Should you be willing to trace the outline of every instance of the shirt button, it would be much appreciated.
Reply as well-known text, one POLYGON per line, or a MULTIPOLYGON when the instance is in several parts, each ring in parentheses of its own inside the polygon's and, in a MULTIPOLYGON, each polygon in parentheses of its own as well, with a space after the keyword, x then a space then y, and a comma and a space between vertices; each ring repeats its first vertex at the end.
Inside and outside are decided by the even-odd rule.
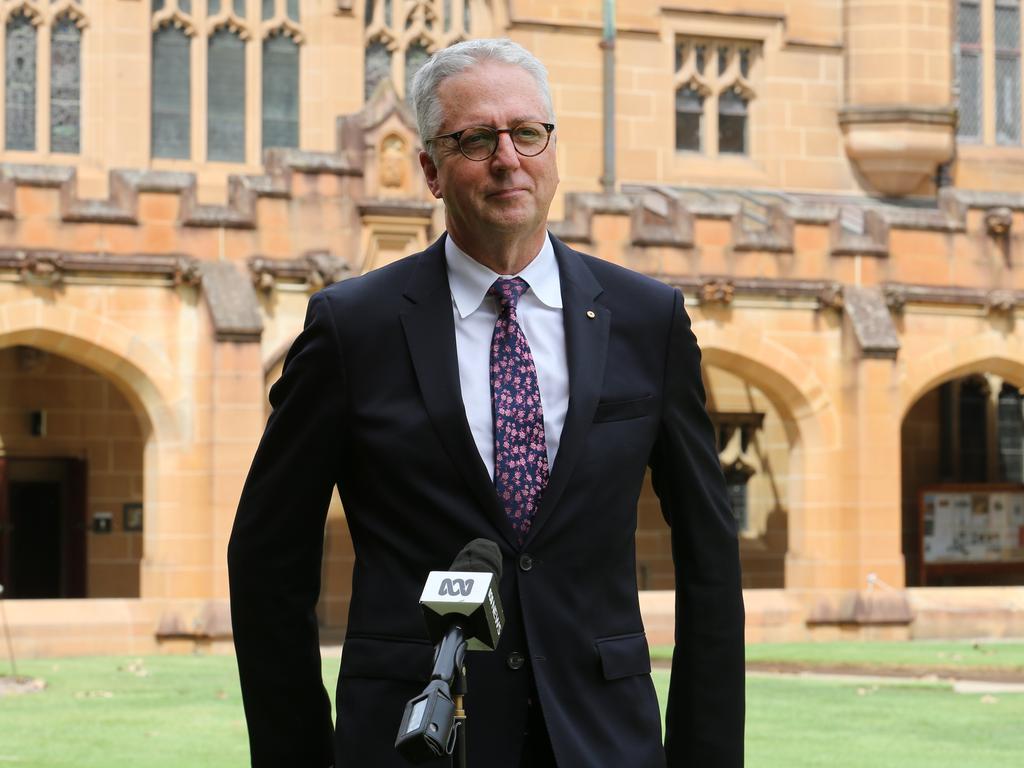
POLYGON ((525 553, 520 555, 518 563, 521 570, 524 571, 530 571, 534 565, 534 561, 531 555, 525 553))
POLYGON ((520 670, 525 664, 526 660, 524 655, 517 651, 510 653, 506 662, 508 667, 512 670, 520 670))

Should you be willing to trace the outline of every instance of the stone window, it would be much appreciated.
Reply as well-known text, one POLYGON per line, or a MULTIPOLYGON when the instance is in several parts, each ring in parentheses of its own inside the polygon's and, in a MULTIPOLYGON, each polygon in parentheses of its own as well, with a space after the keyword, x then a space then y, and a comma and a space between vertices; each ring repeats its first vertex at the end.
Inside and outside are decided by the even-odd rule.
POLYGON ((756 95, 751 80, 751 69, 758 50, 752 43, 687 37, 676 40, 675 63, 676 150, 698 152, 713 156, 724 154, 748 154, 749 105, 756 95))
POLYGON ((23 150, 32 151, 36 149, 36 74, 37 30, 27 9, 18 9, 9 16, 6 27, 5 52, 5 112, 6 148, 10 150, 23 150))
POLYGON ((1004 482, 1024 483, 1024 399, 1019 388, 1009 384, 1004 384, 999 392, 997 409, 997 426, 999 461, 999 479, 1004 482))
POLYGON ((80 149, 81 69, 81 48, 82 32, 76 19, 69 13, 58 18, 54 23, 51 34, 50 109, 50 152, 78 153, 80 149))
POLYGON ((1019 0, 997 0, 995 8, 995 68, 996 140, 998 144, 1016 145, 1021 143, 1021 59, 1020 52, 1021 22, 1019 0))
POLYGON ((197 129, 205 134, 205 158, 194 159, 235 163, 258 162, 258 156, 249 154, 250 147, 299 147, 300 47, 304 41, 300 25, 301 4, 299 0, 153 0, 154 53, 153 58, 153 157, 192 159, 197 129), (199 88, 206 92, 205 124, 191 115, 191 94, 199 88), (203 71, 191 71, 191 38, 206 49, 203 71), (164 30, 175 30, 176 37, 164 30), (250 100, 257 102, 255 111, 250 100))
POLYGON ((959 0, 956 4, 956 19, 954 27, 955 99, 958 106, 958 138, 965 142, 1019 146, 1021 142, 1022 98, 1021 53, 1021 0, 959 0))
POLYGON ((245 70, 245 43, 238 32, 222 27, 208 38, 207 81, 207 159, 213 161, 244 162, 246 143, 245 118, 245 97, 246 93, 245 70))
POLYGON ((154 20, 151 84, 151 152, 154 157, 183 159, 191 157, 190 107, 191 103, 191 38, 195 31, 181 16, 192 6, 189 0, 178 0, 176 9, 164 7, 167 0, 154 0, 154 11, 158 14, 154 20))
POLYGON ((263 102, 262 136, 264 149, 275 147, 298 147, 299 139, 299 46, 294 39, 284 34, 275 34, 263 39, 262 98, 263 102))
POLYGON ((383 81, 390 80, 405 98, 410 98, 412 81, 417 71, 433 52, 471 36, 473 15, 472 0, 365 0, 364 31, 365 46, 364 65, 364 97, 368 101, 383 81))

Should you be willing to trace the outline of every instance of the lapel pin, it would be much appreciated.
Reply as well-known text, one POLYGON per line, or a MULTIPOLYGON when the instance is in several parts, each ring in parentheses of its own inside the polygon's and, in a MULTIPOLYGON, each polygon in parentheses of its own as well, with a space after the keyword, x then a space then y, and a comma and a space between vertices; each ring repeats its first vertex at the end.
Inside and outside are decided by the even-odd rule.
POLYGON ((586 313, 587 317, 591 319, 595 319, 596 317, 596 313, 592 310, 587 310, 586 313))

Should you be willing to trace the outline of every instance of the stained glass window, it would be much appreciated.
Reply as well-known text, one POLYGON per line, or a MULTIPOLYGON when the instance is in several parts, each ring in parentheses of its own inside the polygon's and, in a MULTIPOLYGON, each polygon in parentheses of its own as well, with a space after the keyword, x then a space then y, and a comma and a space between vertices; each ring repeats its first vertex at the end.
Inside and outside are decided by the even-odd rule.
POLYGON ((8 21, 6 31, 6 65, 5 76, 6 94, 5 101, 6 149, 35 151, 36 107, 36 56, 37 46, 36 29, 25 15, 14 15, 8 21))
POLYGON ((413 79, 415 75, 427 60, 430 55, 425 46, 420 43, 415 43, 408 48, 406 52, 405 77, 405 90, 406 98, 411 100, 413 79))
POLYGON ((153 34, 152 90, 152 123, 151 130, 152 152, 154 157, 177 158, 189 158, 191 149, 190 140, 190 40, 183 31, 167 24, 153 34))
POLYGON ((73 20, 65 16, 57 21, 52 30, 51 53, 50 119, 51 123, 50 148, 52 152, 78 153, 80 149, 81 44, 81 31, 73 20))
POLYGON ((370 43, 366 48, 365 61, 365 70, 364 93, 365 100, 369 101, 379 83, 391 77, 391 53, 381 41, 377 40, 370 43))
POLYGON ((241 162, 245 160, 245 43, 237 34, 222 28, 209 38, 208 59, 208 97, 207 156, 209 160, 241 162))
POLYGON ((262 99, 263 110, 262 131, 263 148, 278 147, 298 147, 299 111, 299 47, 292 39, 284 35, 274 35, 264 40, 263 46, 262 99))

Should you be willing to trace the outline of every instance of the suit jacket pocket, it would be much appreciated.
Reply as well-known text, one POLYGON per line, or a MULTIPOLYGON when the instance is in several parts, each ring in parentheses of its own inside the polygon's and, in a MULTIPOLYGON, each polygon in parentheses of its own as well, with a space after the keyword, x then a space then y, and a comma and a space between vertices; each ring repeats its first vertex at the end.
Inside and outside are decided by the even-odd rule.
POLYGON ((594 423, 625 420, 641 417, 647 415, 654 398, 651 394, 642 397, 626 400, 599 402, 593 419, 594 423))
POLYGON ((428 642, 411 639, 357 636, 346 638, 343 644, 340 677, 398 680, 426 683, 430 676, 433 662, 433 648, 428 642))
POLYGON ((606 680, 610 680, 651 673, 651 664, 650 653, 645 633, 640 633, 596 639, 595 644, 600 660, 602 671, 606 680))

